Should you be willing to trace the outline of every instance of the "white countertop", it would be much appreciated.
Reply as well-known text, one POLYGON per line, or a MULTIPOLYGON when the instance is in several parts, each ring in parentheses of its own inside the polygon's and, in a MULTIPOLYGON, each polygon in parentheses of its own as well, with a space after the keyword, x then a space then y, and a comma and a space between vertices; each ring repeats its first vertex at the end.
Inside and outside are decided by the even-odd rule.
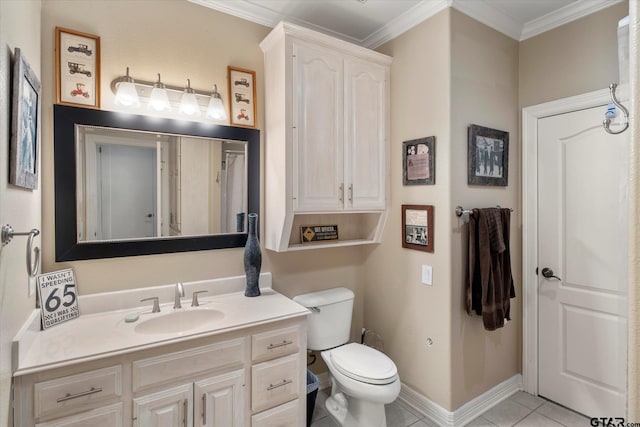
POLYGON ((261 297, 244 297, 244 276, 198 282, 184 283, 185 296, 182 300, 182 311, 204 309, 214 309, 223 312, 225 316, 209 324, 182 332, 144 334, 135 331, 135 327, 145 320, 172 312, 175 284, 79 297, 80 317, 40 332, 40 310, 35 310, 14 339, 14 377, 44 370, 112 356, 192 339, 216 335, 243 328, 307 315, 309 311, 285 296, 271 289, 271 273, 263 273, 260 278, 261 297), (160 296, 161 313, 151 313, 151 305, 147 303, 141 307, 139 300, 150 296, 160 296), (192 291, 207 290, 206 294, 200 294, 200 308, 190 308, 192 291), (141 314, 138 321, 131 323, 124 322, 125 316, 133 313, 141 314))

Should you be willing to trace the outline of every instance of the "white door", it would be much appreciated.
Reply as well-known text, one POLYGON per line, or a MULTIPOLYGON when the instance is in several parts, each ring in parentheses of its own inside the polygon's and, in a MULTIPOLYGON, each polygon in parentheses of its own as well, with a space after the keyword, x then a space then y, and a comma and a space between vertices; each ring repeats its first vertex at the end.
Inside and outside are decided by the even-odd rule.
POLYGON ((327 49, 312 46, 296 41, 293 45, 293 68, 294 106, 293 111, 294 159, 294 209, 298 211, 322 211, 343 209, 344 186, 343 171, 343 97, 344 93, 343 80, 343 64, 341 56, 327 49))
POLYGON ((599 107, 545 118, 538 121, 538 209, 539 233, 538 237, 539 355, 539 395, 591 417, 618 417, 625 413, 626 361, 627 213, 627 150, 629 131, 617 136, 607 134, 601 125, 605 108, 599 107), (543 267, 552 270, 554 277, 542 277, 543 267))
POLYGON ((156 219, 156 149, 152 148, 111 144, 99 144, 97 148, 99 157, 98 164, 100 181, 98 187, 99 218, 98 239, 118 239, 152 237, 157 236, 156 219))
POLYGON ((385 209, 386 158, 386 146, 387 88, 387 68, 377 65, 354 60, 345 61, 345 130, 346 158, 345 165, 346 207, 353 209, 385 209))

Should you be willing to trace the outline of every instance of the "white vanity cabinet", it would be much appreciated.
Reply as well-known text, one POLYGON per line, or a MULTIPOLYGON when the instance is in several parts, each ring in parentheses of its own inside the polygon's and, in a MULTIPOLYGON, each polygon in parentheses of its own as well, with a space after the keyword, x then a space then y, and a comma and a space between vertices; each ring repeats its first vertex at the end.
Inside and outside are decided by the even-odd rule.
POLYGON ((300 245, 300 227, 306 225, 338 225, 339 240, 321 244, 326 247, 379 242, 386 215, 389 182, 388 176, 389 104, 389 73, 391 58, 367 49, 288 23, 280 23, 261 44, 265 60, 266 209, 265 246, 275 252, 318 247, 300 245))
POLYGON ((272 321, 257 325, 244 325, 235 331, 142 349, 80 363, 69 362, 66 366, 26 373, 15 378, 15 426, 68 427, 74 426, 109 427, 131 426, 136 427, 195 427, 303 426, 305 417, 306 321, 303 315, 290 319, 272 321))

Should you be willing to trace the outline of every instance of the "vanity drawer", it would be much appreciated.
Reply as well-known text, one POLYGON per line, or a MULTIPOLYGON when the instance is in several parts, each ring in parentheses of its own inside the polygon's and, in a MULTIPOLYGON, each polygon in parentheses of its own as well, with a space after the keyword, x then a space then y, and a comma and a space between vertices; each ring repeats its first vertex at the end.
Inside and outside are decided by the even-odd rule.
POLYGON ((134 392, 141 389, 183 378, 210 370, 244 365, 246 358, 246 339, 244 337, 209 345, 136 361, 132 365, 132 383, 134 392))
POLYGON ((291 327, 252 335, 252 361, 256 362, 265 361, 297 352, 299 348, 301 336, 299 326, 291 327))
POLYGON ((62 418, 47 422, 36 424, 35 427, 84 427, 88 426, 95 427, 123 427, 123 403, 118 403, 68 417, 62 418))
POLYGON ((299 396, 301 380, 300 358, 298 354, 258 364, 252 367, 252 412, 259 412, 298 398, 299 396))
POLYGON ((121 365, 111 367, 105 368, 43 382, 36 383, 34 389, 34 416, 38 418, 54 414, 62 409, 67 410, 77 408, 85 409, 108 400, 122 397, 122 370, 121 365))
POLYGON ((303 420, 301 416, 302 412, 299 406, 301 402, 300 398, 295 400, 260 413, 252 416, 252 420, 251 427, 282 427, 301 426, 305 424, 305 420, 303 420))

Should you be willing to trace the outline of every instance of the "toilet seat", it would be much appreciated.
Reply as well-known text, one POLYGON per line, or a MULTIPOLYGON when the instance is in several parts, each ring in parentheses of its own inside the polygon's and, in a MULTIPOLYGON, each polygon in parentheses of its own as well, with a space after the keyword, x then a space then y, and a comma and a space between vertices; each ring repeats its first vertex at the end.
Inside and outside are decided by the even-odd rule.
POLYGON ((383 353, 370 347, 355 343, 351 343, 331 350, 330 354, 331 360, 336 369, 344 375, 354 380, 369 384, 380 385, 389 384, 396 380, 397 376, 397 368, 393 361, 383 353))

